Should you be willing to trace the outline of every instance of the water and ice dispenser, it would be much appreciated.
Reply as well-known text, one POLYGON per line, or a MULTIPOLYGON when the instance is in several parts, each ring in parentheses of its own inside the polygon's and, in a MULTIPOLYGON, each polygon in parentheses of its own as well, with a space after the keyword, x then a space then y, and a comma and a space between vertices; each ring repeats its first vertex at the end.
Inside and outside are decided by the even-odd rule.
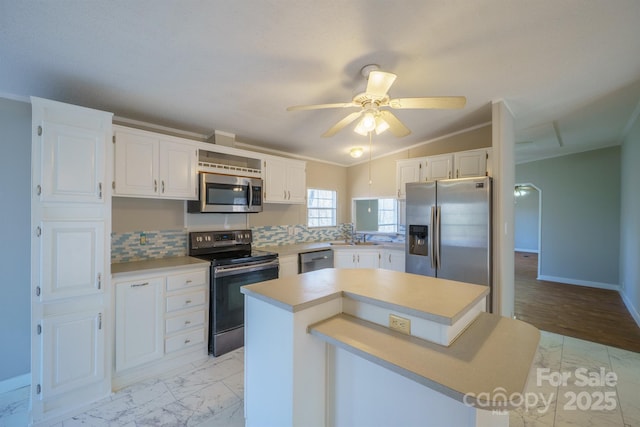
POLYGON ((428 226, 424 225, 409 225, 409 254, 414 255, 428 256, 428 247, 427 243, 428 239, 428 226))

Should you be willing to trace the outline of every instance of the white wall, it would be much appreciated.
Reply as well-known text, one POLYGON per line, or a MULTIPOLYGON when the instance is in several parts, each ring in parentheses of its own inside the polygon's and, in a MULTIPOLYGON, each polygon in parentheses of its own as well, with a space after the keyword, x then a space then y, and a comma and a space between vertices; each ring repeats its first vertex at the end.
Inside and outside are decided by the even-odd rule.
POLYGON ((622 145, 621 152, 621 205, 620 228, 620 275, 621 293, 628 308, 640 326, 640 192, 637 187, 640 182, 640 120, 637 120, 634 126, 622 145))
POLYGON ((0 382, 30 373, 30 192, 31 170, 31 104, 0 98, 0 127, 2 131, 0 143, 0 199, 2 203, 0 214, 0 382))
POLYGON ((619 283, 620 218, 620 146, 516 165, 516 182, 530 182, 542 190, 542 204, 540 261, 540 277, 545 280, 552 280, 569 283, 615 288, 619 283))

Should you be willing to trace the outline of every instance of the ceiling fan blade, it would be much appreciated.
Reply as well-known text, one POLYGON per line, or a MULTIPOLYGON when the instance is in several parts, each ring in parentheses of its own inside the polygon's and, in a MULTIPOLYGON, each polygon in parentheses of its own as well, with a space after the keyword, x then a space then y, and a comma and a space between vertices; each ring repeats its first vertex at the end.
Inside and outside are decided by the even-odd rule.
POLYGON ((292 106, 287 108, 286 110, 289 111, 314 110, 319 109, 342 108, 356 107, 360 107, 360 105, 352 102, 346 103, 334 103, 328 104, 306 105, 292 106))
POLYGON ((322 137, 330 137, 334 135, 348 125, 357 119, 362 113, 362 111, 358 111, 360 112, 355 112, 348 115, 338 122, 332 127, 324 133, 323 132, 322 137))
POLYGON ((466 98, 462 96, 449 96, 447 97, 432 97, 410 98, 398 98, 389 100, 388 104, 391 108, 398 109, 458 109, 463 108, 466 104, 466 98))
POLYGON ((403 137, 410 134, 411 132, 399 119, 389 111, 385 110, 381 110, 379 113, 379 117, 385 121, 389 125, 389 129, 394 136, 399 137, 403 137))
POLYGON ((368 77, 368 81, 366 91, 365 93, 373 98, 381 99, 385 97, 389 89, 394 82, 397 76, 391 73, 379 71, 371 71, 368 77))

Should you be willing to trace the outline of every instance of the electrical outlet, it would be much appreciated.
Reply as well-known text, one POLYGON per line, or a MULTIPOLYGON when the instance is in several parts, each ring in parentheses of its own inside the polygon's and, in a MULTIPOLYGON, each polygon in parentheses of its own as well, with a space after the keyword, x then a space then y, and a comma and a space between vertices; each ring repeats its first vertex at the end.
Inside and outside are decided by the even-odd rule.
POLYGON ((396 331, 409 335, 410 335, 410 329, 411 323, 410 319, 403 318, 396 315, 390 314, 389 317, 389 328, 396 331))
POLYGON ((145 245, 147 244, 147 240, 146 235, 145 233, 140 233, 140 241, 139 239, 140 245, 145 245))
POLYGON ((294 235, 294 227, 289 226, 288 228, 287 226, 288 235, 290 236, 294 235))

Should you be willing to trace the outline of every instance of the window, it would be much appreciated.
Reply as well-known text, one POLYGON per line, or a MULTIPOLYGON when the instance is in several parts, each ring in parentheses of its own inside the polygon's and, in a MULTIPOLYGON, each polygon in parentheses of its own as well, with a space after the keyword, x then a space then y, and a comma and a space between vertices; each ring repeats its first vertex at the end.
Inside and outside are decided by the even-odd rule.
POLYGON ((311 189, 307 189, 307 205, 308 227, 329 227, 337 225, 336 217, 337 203, 336 191, 329 190, 311 189))
POLYGON ((395 199, 378 199, 378 231, 383 232, 397 232, 397 204, 395 199))

